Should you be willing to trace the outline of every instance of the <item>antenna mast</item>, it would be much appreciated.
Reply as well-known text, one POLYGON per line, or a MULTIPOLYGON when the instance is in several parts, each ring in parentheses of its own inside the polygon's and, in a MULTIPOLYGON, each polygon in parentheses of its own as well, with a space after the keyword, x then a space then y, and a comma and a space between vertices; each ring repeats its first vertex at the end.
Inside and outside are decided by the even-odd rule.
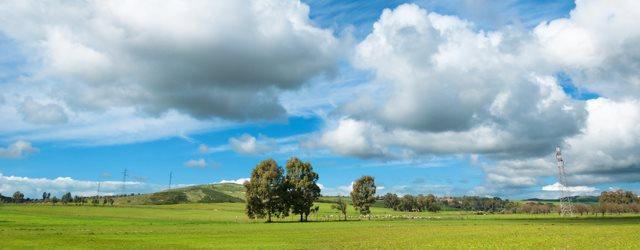
POLYGON ((559 207, 561 216, 572 216, 573 214, 571 200, 570 196, 571 194, 569 190, 567 185, 565 168, 564 161, 562 157, 560 146, 556 146, 556 156, 558 172, 558 181, 561 185, 560 190, 559 207))
POLYGON ((171 189, 172 179, 172 172, 171 170, 169 177, 169 189, 171 189))

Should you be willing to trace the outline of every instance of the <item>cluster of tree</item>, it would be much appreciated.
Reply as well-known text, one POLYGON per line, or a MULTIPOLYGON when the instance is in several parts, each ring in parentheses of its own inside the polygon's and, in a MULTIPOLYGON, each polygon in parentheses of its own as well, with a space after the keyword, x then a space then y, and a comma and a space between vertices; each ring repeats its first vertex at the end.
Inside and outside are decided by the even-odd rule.
POLYGON ((485 197, 471 196, 465 196, 461 197, 452 197, 451 199, 443 201, 446 205, 454 208, 467 211, 492 212, 490 213, 501 212, 515 211, 518 206, 518 204, 507 199, 503 200, 498 197, 489 198, 485 197))
POLYGON ((390 208, 396 211, 401 211, 420 212, 424 211, 437 212, 441 210, 441 207, 435 196, 431 194, 414 196, 408 194, 400 197, 393 193, 386 193, 382 198, 385 207, 390 208))
POLYGON ((606 191, 602 192, 599 198, 599 203, 625 204, 640 203, 640 199, 637 195, 630 191, 618 190, 614 190, 616 191, 606 191))
POLYGON ((4 195, 0 194, 0 203, 8 203, 12 201, 12 198, 10 197, 2 196, 4 195))
POLYGON ((601 203, 599 204, 595 204, 590 206, 590 212, 594 214, 599 213, 603 215, 603 217, 605 213, 613 214, 630 213, 640 213, 640 203, 632 203, 628 204, 622 203, 601 203))
POLYGON ((246 190, 246 213, 251 218, 262 218, 267 217, 267 222, 271 222, 272 216, 281 217, 286 217, 291 213, 300 215, 300 221, 308 221, 308 215, 312 212, 317 212, 319 208, 313 208, 313 204, 320 196, 320 189, 317 183, 319 177, 309 162, 302 162, 297 158, 293 157, 286 162, 286 176, 284 168, 278 166, 275 160, 269 159, 260 162, 252 171, 250 180, 244 183, 246 190))
MULTIPOLYGON (((276 160, 268 159, 261 162, 252 170, 250 180, 244 183, 246 190, 245 196, 246 204, 246 214, 251 218, 267 218, 267 222, 271 222, 273 217, 286 217, 290 213, 300 215, 300 221, 308 221, 309 214, 318 212, 319 207, 312 204, 320 197, 320 188, 317 184, 319 177, 309 162, 304 162, 293 156, 285 163, 285 169, 277 165, 276 160)), ((351 194, 351 200, 354 208, 363 215, 370 214, 370 208, 376 199, 375 193, 376 189, 374 178, 370 176, 363 176, 354 182, 351 194)), ((340 211, 346 221, 347 202, 340 197, 332 207, 340 211)))
POLYGON ((522 213, 537 214, 549 214, 553 212, 556 206, 551 203, 529 202, 522 204, 517 210, 517 211, 522 213))

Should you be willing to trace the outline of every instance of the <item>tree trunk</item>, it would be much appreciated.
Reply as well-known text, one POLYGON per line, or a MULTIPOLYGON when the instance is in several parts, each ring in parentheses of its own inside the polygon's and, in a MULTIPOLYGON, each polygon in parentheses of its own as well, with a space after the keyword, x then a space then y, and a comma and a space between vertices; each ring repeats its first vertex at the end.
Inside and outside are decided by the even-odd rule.
POLYGON ((269 209, 268 214, 268 218, 267 222, 272 222, 271 217, 271 212, 269 209))
POLYGON ((300 213, 300 220, 298 221, 303 222, 303 213, 300 213))
POLYGON ((308 221, 308 213, 305 213, 305 219, 303 220, 308 221))

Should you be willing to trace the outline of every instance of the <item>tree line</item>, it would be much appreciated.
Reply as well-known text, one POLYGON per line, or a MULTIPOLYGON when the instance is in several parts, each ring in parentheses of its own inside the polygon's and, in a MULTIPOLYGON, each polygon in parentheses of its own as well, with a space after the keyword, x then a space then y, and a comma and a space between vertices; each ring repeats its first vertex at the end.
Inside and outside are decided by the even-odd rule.
POLYGON ((417 212, 429 211, 430 212, 437 212, 441 210, 441 206, 434 195, 430 194, 426 195, 422 195, 413 196, 408 194, 401 197, 393 193, 386 193, 382 198, 385 207, 393 209, 394 211, 417 212))
POLYGON ((47 192, 43 192, 41 199, 37 199, 25 198, 25 195, 21 191, 16 191, 11 197, 7 197, 0 194, 0 202, 5 203, 46 203, 54 205, 60 203, 65 205, 69 204, 82 205, 88 204, 93 205, 113 205, 115 201, 112 196, 91 196, 87 197, 83 196, 74 196, 69 192, 64 193, 60 198, 55 196, 51 197, 51 193, 47 192))

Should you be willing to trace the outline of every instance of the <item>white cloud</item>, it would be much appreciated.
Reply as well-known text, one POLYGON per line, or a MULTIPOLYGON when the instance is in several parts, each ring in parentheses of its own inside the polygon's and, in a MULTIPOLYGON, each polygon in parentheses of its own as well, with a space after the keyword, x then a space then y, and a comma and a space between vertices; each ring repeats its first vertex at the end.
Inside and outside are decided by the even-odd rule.
POLYGON ((8 147, 4 148, 0 147, 0 158, 20 158, 25 156, 29 154, 35 153, 39 151, 37 148, 33 147, 29 141, 22 140, 18 140, 8 146, 8 147))
POLYGON ((555 192, 566 191, 570 193, 570 195, 593 195, 597 194, 598 189, 594 187, 584 186, 570 186, 566 187, 561 184, 557 182, 556 183, 544 186, 543 186, 541 190, 544 191, 555 192))
POLYGON ((222 180, 218 183, 224 184, 222 183, 229 183, 242 184, 240 185, 244 184, 244 182, 250 181, 250 178, 238 178, 240 179, 232 180, 222 180))
MULTIPOLYGON (((40 198, 43 192, 49 192, 58 197, 66 192, 70 192, 74 195, 87 196, 96 195, 98 190, 98 181, 78 180, 68 177, 58 177, 53 179, 43 178, 36 178, 12 176, 5 176, 0 173, 0 193, 6 196, 12 194, 17 191, 22 191, 27 197, 40 198)), ((141 182, 127 181, 125 184, 125 189, 127 193, 146 193, 161 190, 161 186, 141 182)), ((104 195, 121 194, 123 182, 113 181, 102 181, 100 184, 100 194, 104 195)))
POLYGON ((190 160, 184 163, 186 164, 183 164, 187 167, 194 168, 204 168, 208 165, 205 159, 200 158, 200 159, 195 160, 195 159, 190 160))
POLYGON ((269 152, 275 150, 277 147, 277 143, 274 139, 264 136, 262 136, 258 139, 248 134, 244 134, 237 138, 233 137, 229 139, 229 143, 234 151, 243 154, 261 154, 269 152))

